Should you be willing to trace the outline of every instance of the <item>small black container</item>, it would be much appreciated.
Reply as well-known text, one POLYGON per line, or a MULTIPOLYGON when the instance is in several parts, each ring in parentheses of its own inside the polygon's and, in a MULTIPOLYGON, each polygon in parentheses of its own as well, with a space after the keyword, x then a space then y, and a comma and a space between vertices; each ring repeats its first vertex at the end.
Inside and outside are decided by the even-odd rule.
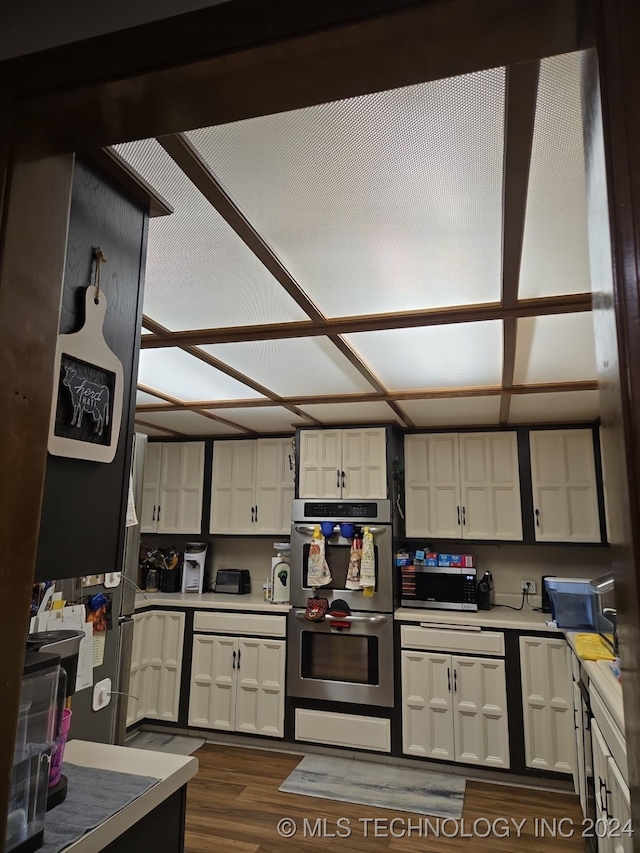
POLYGON ((160 581, 160 592, 165 593, 174 593, 180 591, 181 583, 181 567, 180 565, 172 569, 162 569, 160 581))
POLYGON ((493 607, 494 601, 494 591, 493 580, 491 572, 486 571, 481 579, 478 581, 476 591, 476 599, 478 610, 489 610, 493 607))

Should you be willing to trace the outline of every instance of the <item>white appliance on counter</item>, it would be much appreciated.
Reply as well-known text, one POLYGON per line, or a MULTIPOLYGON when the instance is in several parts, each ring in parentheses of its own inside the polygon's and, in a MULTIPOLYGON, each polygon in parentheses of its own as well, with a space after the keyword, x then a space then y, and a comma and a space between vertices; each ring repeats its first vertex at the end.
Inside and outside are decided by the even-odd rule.
POLYGON ((266 599, 273 603, 288 603, 290 600, 290 566, 289 557, 279 552, 274 558, 272 556, 270 574, 267 584, 266 599))
POLYGON ((184 553, 182 581, 182 593, 201 593, 204 588, 205 564, 208 544, 204 543, 190 542, 186 544, 184 553))

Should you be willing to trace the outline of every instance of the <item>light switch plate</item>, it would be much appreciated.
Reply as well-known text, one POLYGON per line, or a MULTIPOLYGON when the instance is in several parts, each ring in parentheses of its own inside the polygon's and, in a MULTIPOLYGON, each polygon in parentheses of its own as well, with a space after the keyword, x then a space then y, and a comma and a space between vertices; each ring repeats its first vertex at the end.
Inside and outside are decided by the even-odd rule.
POLYGON ((112 685, 110 677, 98 682, 94 685, 92 707, 94 711, 98 711, 108 706, 111 700, 111 691, 112 685))

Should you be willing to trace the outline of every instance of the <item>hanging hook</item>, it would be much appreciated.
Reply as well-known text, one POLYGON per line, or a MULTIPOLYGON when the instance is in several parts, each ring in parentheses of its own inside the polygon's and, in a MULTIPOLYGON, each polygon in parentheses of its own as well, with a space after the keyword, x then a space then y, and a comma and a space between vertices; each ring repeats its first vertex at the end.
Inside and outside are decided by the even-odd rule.
POLYGON ((95 264, 94 271, 94 279, 93 284, 95 288, 95 292, 94 301, 96 305, 99 304, 99 299, 101 279, 101 267, 102 263, 106 263, 107 259, 100 246, 93 248, 93 255, 95 264))

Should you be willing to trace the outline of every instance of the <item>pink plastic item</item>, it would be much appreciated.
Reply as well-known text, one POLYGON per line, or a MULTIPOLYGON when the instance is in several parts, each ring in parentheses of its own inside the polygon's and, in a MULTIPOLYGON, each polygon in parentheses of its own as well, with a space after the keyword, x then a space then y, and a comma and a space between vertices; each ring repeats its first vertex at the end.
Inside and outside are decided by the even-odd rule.
POLYGON ((61 725, 59 735, 52 749, 49 778, 49 787, 55 786, 60 780, 61 775, 64 751, 71 722, 71 718, 72 714, 71 710, 65 709, 63 712, 61 725))

